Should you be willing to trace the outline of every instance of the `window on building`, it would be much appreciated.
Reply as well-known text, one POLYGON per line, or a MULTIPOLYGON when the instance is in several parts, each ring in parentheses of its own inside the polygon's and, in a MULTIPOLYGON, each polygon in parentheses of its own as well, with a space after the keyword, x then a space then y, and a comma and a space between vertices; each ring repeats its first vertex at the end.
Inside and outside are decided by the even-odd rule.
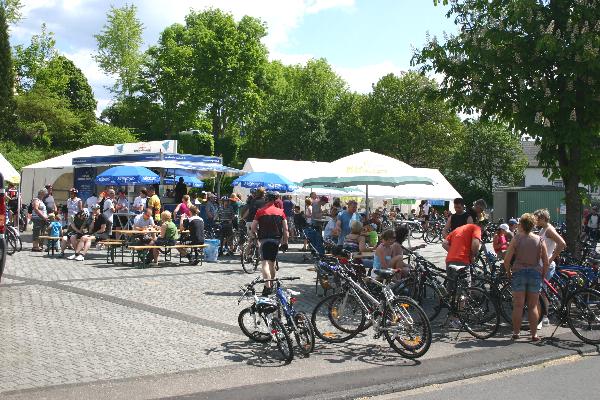
POLYGON ((564 184, 562 180, 555 180, 552 182, 553 186, 561 188, 565 187, 564 186, 564 184))

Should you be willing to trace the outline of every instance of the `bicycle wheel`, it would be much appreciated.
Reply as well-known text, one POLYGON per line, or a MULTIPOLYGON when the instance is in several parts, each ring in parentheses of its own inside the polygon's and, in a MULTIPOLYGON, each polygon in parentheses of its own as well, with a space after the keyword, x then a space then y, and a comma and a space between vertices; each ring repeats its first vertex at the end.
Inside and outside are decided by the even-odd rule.
POLYGON ((6 229, 5 235, 7 247, 6 245, 6 251, 7 255, 13 255, 17 250, 17 239, 13 232, 9 229, 6 229))
POLYGON ((418 229, 413 227, 415 226, 411 227, 411 231, 410 234, 412 239, 423 239, 424 234, 422 229, 419 225, 418 229))
POLYGON ((425 283, 415 295, 416 296, 411 296, 415 299, 426 314, 429 321, 435 320, 440 314, 441 310, 443 307, 442 297, 443 297, 438 288, 429 283, 425 283))
POLYGON ((241 255, 241 264, 243 269, 245 273, 251 274, 256 271, 256 267, 254 265, 253 254, 254 256, 254 250, 251 242, 247 242, 242 246, 241 255))
POLYGON ((423 240, 424 239, 426 243, 435 243, 437 239, 436 239, 438 235, 434 228, 429 228, 425 233, 423 236, 423 240))
POLYGON ((589 344, 600 344, 600 292, 592 289, 582 289, 573 293, 567 300, 566 306, 567 314, 567 321, 572 332, 582 341, 589 344))
POLYGON ((302 312, 298 312, 294 317, 294 321, 296 325, 296 329, 294 333, 296 341, 300 349, 304 356, 309 356, 314 349, 315 341, 315 335, 314 330, 310 321, 307 315, 302 312))
POLYGON ((339 343, 344 342, 356 336, 362 329, 366 322, 365 312, 352 294, 346 297, 346 293, 338 293, 329 296, 320 301, 312 312, 311 321, 315 334, 322 340, 332 343, 339 343))
POLYGON ((500 317, 497 306, 486 291, 475 287, 463 288, 460 292, 457 316, 464 325, 466 330, 473 336, 479 339, 486 339, 492 337, 498 330, 500 323, 500 317))
POLYGON ((388 306, 384 312, 382 320, 382 328, 384 331, 384 336, 390 345, 394 350, 405 358, 414 359, 421 357, 427 352, 431 344, 432 336, 430 323, 424 311, 413 299, 406 297, 401 297, 393 300, 388 306))
POLYGON ((271 336, 268 324, 265 317, 257 313, 249 307, 241 311, 238 317, 238 324, 245 335, 254 341, 263 343, 271 341, 271 336))
POLYGON ((282 323, 276 316, 271 322, 271 332, 276 342, 278 348, 282 354, 286 363, 292 362, 294 356, 293 345, 289 335, 287 331, 282 323))

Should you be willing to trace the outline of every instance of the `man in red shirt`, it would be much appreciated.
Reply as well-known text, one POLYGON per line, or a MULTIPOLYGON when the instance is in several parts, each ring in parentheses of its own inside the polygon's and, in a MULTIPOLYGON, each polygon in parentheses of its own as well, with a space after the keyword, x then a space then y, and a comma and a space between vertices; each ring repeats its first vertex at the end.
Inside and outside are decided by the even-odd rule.
MULTIPOLYGON (((471 223, 458 227, 452 231, 443 242, 443 246, 448 252, 446 259, 447 273, 447 288, 450 294, 455 292, 458 279, 461 274, 466 273, 464 278, 469 286, 471 282, 470 272, 468 266, 474 262, 480 249, 481 241, 481 228, 477 225, 471 223)), ((452 328, 460 328, 462 323, 455 317, 450 319, 449 323, 452 328)))
MULTIPOLYGON (((256 212, 251 228, 252 233, 258 236, 261 252, 262 262, 261 266, 263 279, 274 279, 276 274, 275 263, 280 245, 283 251, 287 250, 288 236, 288 229, 286 217, 283 209, 276 206, 275 202, 279 197, 277 193, 267 193, 266 197, 267 203, 256 212)), ((266 282, 263 292, 263 297, 271 293, 272 282, 266 282)))

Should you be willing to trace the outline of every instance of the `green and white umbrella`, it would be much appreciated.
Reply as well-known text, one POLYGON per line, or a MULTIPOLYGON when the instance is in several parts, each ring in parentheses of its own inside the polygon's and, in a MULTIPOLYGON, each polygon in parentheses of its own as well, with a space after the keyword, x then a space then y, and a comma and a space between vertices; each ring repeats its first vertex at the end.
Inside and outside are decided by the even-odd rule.
POLYGON ((367 186, 371 185, 396 187, 402 185, 412 184, 433 185, 434 181, 429 177, 420 175, 412 167, 410 170, 398 171, 398 175, 388 176, 369 175, 351 176, 326 176, 306 179, 301 182, 302 186, 307 187, 317 186, 342 188, 352 186, 357 186, 362 185, 367 186))

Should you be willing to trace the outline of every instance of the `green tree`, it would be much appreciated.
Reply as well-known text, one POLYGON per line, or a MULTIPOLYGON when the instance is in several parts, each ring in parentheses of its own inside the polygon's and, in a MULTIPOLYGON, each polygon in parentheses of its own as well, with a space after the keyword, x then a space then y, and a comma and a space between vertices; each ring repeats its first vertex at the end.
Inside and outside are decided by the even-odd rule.
POLYGON ((55 45, 54 33, 48 31, 44 22, 41 27, 41 33, 37 35, 32 35, 30 46, 17 45, 14 49, 14 67, 16 72, 17 84, 17 89, 21 92, 31 89, 38 77, 39 72, 47 66, 51 59, 57 56, 57 52, 55 45))
POLYGON ((38 77, 35 84, 37 86, 41 85, 48 89, 50 92, 60 96, 67 100, 69 104, 68 108, 79 114, 84 121, 87 127, 91 127, 95 120, 95 114, 97 102, 94 97, 93 91, 82 71, 69 59, 61 55, 57 55, 38 73, 38 77))
POLYGON ((450 158, 450 164, 447 169, 446 174, 451 182, 463 196, 468 198, 482 197, 491 204, 493 200, 492 192, 496 187, 503 186, 517 185, 523 179, 527 161, 520 144, 520 138, 506 126, 498 123, 486 121, 467 121, 464 128, 453 136, 456 146, 450 158), (470 193, 472 197, 466 195, 470 193))
POLYGON ((534 137, 542 149, 538 156, 540 163, 551 177, 561 177, 565 185, 567 213, 567 242, 570 250, 575 252, 580 228, 580 217, 582 198, 580 184, 593 184, 598 181, 600 130, 600 64, 598 58, 600 43, 600 3, 596 1, 566 0, 560 1, 465 0, 451 2, 448 17, 453 17, 461 31, 441 44, 434 38, 419 52, 415 54, 414 62, 423 64, 423 71, 434 71, 444 76, 443 85, 444 93, 466 111, 479 110, 482 117, 497 115, 522 134, 534 137))
POLYGON ((196 102, 198 110, 207 110, 207 115, 211 122, 213 136, 217 139, 224 136, 229 129, 248 121, 259 105, 260 95, 257 84, 267 62, 267 50, 261 40, 267 33, 265 26, 260 20, 245 16, 237 23, 232 15, 215 9, 200 12, 192 12, 186 16, 185 32, 182 36, 182 52, 187 53, 187 63, 188 72, 184 77, 190 76, 190 91, 188 100, 196 102))
POLYGON ((22 19, 22 15, 21 10, 23 6, 21 0, 0 0, 0 8, 3 8, 5 12, 5 18, 7 23, 10 24, 18 23, 22 19))
POLYGON ((369 134, 371 149, 399 159, 414 167, 429 167, 438 168, 442 167, 453 144, 453 134, 461 129, 460 122, 454 110, 442 97, 436 82, 416 72, 409 72, 400 76, 390 74, 383 77, 374 85, 372 93, 368 95, 365 105, 364 122, 369 134))
POLYGON ((135 142, 138 140, 135 134, 134 134, 128 129, 116 127, 104 124, 95 124, 92 128, 81 135, 79 146, 89 146, 98 144, 105 145, 112 145, 120 143, 130 143, 135 142))
POLYGON ((369 147, 370 140, 369 135, 369 131, 365 125, 363 114, 367 100, 367 95, 360 94, 352 92, 343 92, 337 101, 332 116, 327 125, 328 132, 327 139, 327 152, 321 156, 324 161, 332 161, 357 152, 369 147))
POLYGON ((0 5, 0 138, 5 138, 10 137, 14 134, 15 128, 15 116, 14 87, 14 76, 8 30, 8 26, 6 20, 6 15, 4 7, 0 5))
POLYGON ((133 5, 126 5, 120 8, 112 6, 107 15, 107 21, 100 34, 95 35, 98 48, 98 53, 94 57, 103 71, 108 74, 117 76, 117 81, 110 89, 120 98, 133 94, 140 68, 143 61, 143 56, 141 49, 143 42, 142 36, 144 27, 137 17, 137 7, 133 5))

